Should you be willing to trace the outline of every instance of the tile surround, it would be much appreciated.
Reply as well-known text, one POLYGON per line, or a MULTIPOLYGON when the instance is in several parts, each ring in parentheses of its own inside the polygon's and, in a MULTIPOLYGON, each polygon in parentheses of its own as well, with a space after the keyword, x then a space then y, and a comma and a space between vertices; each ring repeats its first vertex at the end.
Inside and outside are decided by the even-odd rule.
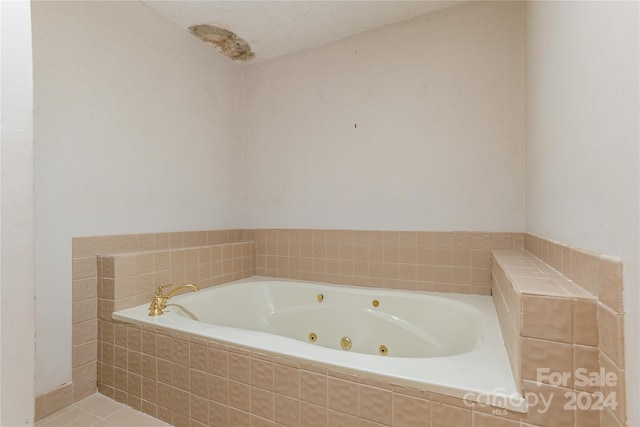
MULTIPOLYGON (((98 253, 121 254, 128 252, 159 252, 233 241, 256 240, 256 274, 358 285, 424 290, 487 293, 491 285, 491 249, 518 249, 524 247, 575 281, 588 277, 577 269, 595 269, 590 254, 550 242, 535 236, 516 233, 452 233, 313 230, 216 230, 207 232, 167 233, 73 239, 74 315, 74 359, 80 364, 91 359, 90 342, 96 342, 97 319, 87 315, 97 304, 99 263, 92 265, 87 261, 98 253)), ((346 396, 359 396, 362 379, 339 373, 326 377, 326 398, 300 396, 300 368, 295 361, 281 360, 277 363, 267 360, 270 356, 250 354, 249 371, 260 362, 273 367, 273 390, 263 381, 252 394, 250 377, 248 383, 234 380, 235 406, 229 406, 228 356, 235 351, 210 344, 208 350, 227 355, 227 362, 214 360, 204 371, 215 370, 218 380, 206 385, 194 371, 176 368, 171 391, 183 391, 178 409, 170 409, 158 403, 152 403, 169 380, 158 372, 158 368, 166 365, 166 359, 144 353, 157 349, 157 342, 127 349, 126 358, 115 362, 124 340, 111 344, 108 326, 100 335, 104 340, 99 347, 106 350, 100 366, 114 366, 113 385, 104 385, 116 400, 126 401, 148 413, 155 407, 156 417, 167 419, 171 416, 176 425, 187 423, 190 415, 193 425, 207 425, 203 413, 206 402, 208 416, 219 414, 225 419, 247 422, 257 425, 299 425, 307 414, 319 415, 319 425, 347 423, 357 421, 362 425, 415 425, 404 420, 404 410, 388 419, 384 412, 362 418, 358 406, 339 406, 346 396), (250 386, 248 397, 267 397, 263 390, 272 393, 272 410, 244 404, 247 388, 238 385, 250 386), (285 412, 284 408, 294 409, 294 415, 285 412)), ((489 408, 465 408, 460 401, 446 403, 430 400, 415 389, 407 395, 393 393, 393 405, 413 404, 414 409, 438 423, 467 418, 466 411, 477 426, 490 421, 498 425, 520 425, 521 415, 496 416, 489 408)), ((601 274, 582 285, 595 294, 601 289, 599 303, 615 315, 609 327, 621 331, 621 262, 602 256, 596 259, 595 272, 601 274)), ((586 336, 573 343, 573 363, 594 363, 594 336, 586 336)), ((161 255, 155 260, 148 254, 136 254, 136 276, 149 274, 149 264, 171 262, 171 256, 161 255)), ((584 291, 572 281, 551 275, 555 285, 552 297, 584 291)), ((525 293, 532 286, 542 292, 551 290, 525 278, 532 273, 526 269, 520 272, 525 293)), ((72 400, 80 389, 89 396, 95 388, 95 382, 77 388, 74 377, 72 400)), ((136 295, 126 295, 125 299, 145 294, 149 285, 143 280, 136 285, 136 295)), ((584 310, 592 313, 593 307, 573 306, 573 325, 584 310)), ((593 422, 591 413, 575 413, 574 422, 593 422)), ((603 411, 603 421, 622 416, 624 410, 615 412, 603 411)), ((608 342, 605 358, 619 368, 608 356, 620 345, 608 342)), ((531 337, 526 344, 546 348, 539 338, 531 337)), ((555 355, 564 355, 562 349, 551 346, 545 351, 555 355)), ((45 395, 38 399, 39 415, 45 413, 43 406, 45 395)), ((179 254, 173 257, 178 266, 183 262, 179 254)), ((563 363, 568 363, 568 356, 559 356, 563 363)), ((186 279, 187 254, 184 261, 186 279)), ((210 274, 205 266, 202 274, 210 274)), ((387 385, 391 391, 397 386, 387 385)))
MULTIPOLYGON (((550 263, 550 254, 556 254, 554 263, 561 266, 562 273, 595 297, 597 314, 595 324, 590 319, 591 330, 598 330, 597 342, 592 334, 581 338, 597 348, 600 366, 615 373, 619 380, 614 390, 606 387, 606 391, 615 391, 617 396, 623 396, 618 399, 619 406, 611 412, 608 408, 601 414, 602 425, 626 425, 625 374, 624 345, 623 269, 622 261, 614 257, 590 252, 565 245, 531 234, 525 234, 525 249, 532 253, 544 262, 550 263)), ((573 321, 586 321, 578 318, 573 321)), ((588 308, 582 307, 582 312, 588 308)), ((587 310, 594 310, 591 306, 587 310)))
MULTIPOLYGON (((87 350, 91 347, 97 349, 98 323, 98 290, 106 288, 98 281, 98 264, 96 256, 100 254, 125 254, 151 252, 165 252, 171 250, 184 250, 200 246, 218 245, 224 243, 249 241, 253 240, 253 230, 231 229, 182 232, 117 235, 72 238, 72 335, 72 382, 50 391, 36 398, 36 419, 40 419, 96 392, 97 358, 88 357, 87 351, 92 356, 94 350, 87 350)), ((165 255, 154 259, 161 267, 169 258, 165 255)), ((217 280, 217 270, 212 270, 211 277, 213 281, 217 280)), ((182 269, 177 269, 174 278, 179 279, 182 269)), ((144 276, 137 285, 145 288, 144 276)), ((144 259, 141 259, 141 268, 145 268, 144 259)), ((186 279, 187 269, 185 263, 184 275, 186 279)), ((206 267, 204 271, 197 274, 207 274, 206 267)), ((171 280, 170 274, 166 279, 171 280)))
POLYGON ((174 284, 195 283, 202 289, 255 275, 255 242, 237 242, 177 249, 105 255, 98 255, 98 318, 110 319, 113 312, 150 302, 155 289, 159 286, 174 284))
POLYGON ((255 229, 255 238, 257 245, 256 274, 261 275, 341 284, 428 291, 489 294, 491 290, 491 249, 515 249, 524 247, 524 237, 523 233, 440 232, 324 230, 294 229, 255 229))
MULTIPOLYGON (((525 251, 511 250, 498 250, 493 252, 493 295, 514 374, 526 390, 536 391, 546 387, 557 395, 569 391, 574 394, 601 392, 615 392, 617 407, 598 411, 574 411, 570 420, 567 413, 560 414, 564 423, 579 426, 606 425, 615 417, 617 425, 626 425, 622 298, 622 262, 614 258, 577 249, 526 233, 525 238, 525 251), (599 387, 574 381, 575 371, 581 367, 590 372, 599 372, 600 367, 615 374, 617 379, 615 386, 599 387), (536 383, 537 372, 531 367, 546 367, 555 372, 567 372, 573 374, 562 386, 536 383)), ((535 422, 543 422, 543 417, 535 416, 535 422)))
POLYGON ((326 426, 443 426, 470 427, 475 420, 499 420, 507 425, 519 425, 523 415, 502 410, 498 416, 493 407, 467 406, 462 400, 337 371, 328 366, 306 363, 276 355, 204 340, 186 335, 101 319, 101 345, 115 353, 120 346, 116 341, 116 336, 134 336, 147 343, 134 352, 123 347, 128 353, 139 353, 133 359, 144 359, 148 368, 138 372, 136 365, 119 366, 112 362, 100 361, 99 389, 101 393, 176 426, 187 425, 254 426, 258 425, 290 427, 326 426), (163 371, 169 371, 174 375, 165 375, 163 371))

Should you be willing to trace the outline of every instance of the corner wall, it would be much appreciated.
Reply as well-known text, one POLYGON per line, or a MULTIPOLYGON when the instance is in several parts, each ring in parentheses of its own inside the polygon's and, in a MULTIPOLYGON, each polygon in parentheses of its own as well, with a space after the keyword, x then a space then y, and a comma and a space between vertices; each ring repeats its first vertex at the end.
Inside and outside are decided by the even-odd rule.
POLYGON ((72 317, 72 237, 82 236, 238 227, 241 223, 242 185, 237 173, 242 168, 241 107, 242 68, 139 2, 32 2, 35 87, 35 169, 36 296, 39 303, 37 310, 36 394, 40 395, 71 381, 72 317))
POLYGON ((519 2, 474 2, 364 33, 329 45, 246 66, 245 80, 245 228, 308 228, 319 229, 469 231, 522 231, 524 223, 524 4, 519 2))
MULTIPOLYGON (((527 142, 526 146, 527 194, 526 231, 572 246, 621 258, 624 264, 624 296, 626 361, 638 360, 640 343, 635 326, 640 322, 639 291, 639 196, 640 190, 638 117, 640 113, 639 86, 638 3, 629 2, 529 2, 527 8, 526 67, 527 142)), ((628 425, 640 425, 640 409, 631 403, 640 400, 640 369, 637 364, 627 363, 627 379, 628 425)))
POLYGON ((33 92, 32 53, 30 1, 15 2, 0 2, 1 76, 1 93, 0 172, 1 216, 0 260, 1 328, 0 373, 2 377, 0 392, 0 426, 32 425, 34 416, 34 241, 33 226, 33 92))

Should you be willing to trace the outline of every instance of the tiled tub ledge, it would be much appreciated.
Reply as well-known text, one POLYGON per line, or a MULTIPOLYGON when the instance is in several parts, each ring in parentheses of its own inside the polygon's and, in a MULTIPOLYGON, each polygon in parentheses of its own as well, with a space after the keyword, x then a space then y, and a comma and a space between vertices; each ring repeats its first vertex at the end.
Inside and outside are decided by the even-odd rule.
POLYGON ((196 337, 176 332, 113 321, 100 320, 101 354, 98 366, 98 386, 100 393, 177 427, 200 427, 209 426, 242 427, 247 426, 296 427, 362 426, 367 427, 521 427, 546 427, 528 423, 527 415, 485 405, 478 405, 456 398, 343 372, 327 365, 303 362, 292 358, 196 337))
MULTIPOLYGON (((511 365, 516 380, 530 404, 527 422, 534 424, 589 427, 603 425, 624 426, 624 407, 624 371, 611 362, 604 348, 611 347, 610 338, 603 339, 602 311, 607 309, 595 296, 526 250, 492 250, 492 293, 511 365), (601 367, 616 376, 615 383, 601 387, 585 379, 603 379, 601 367), (531 403, 536 401, 533 396, 551 398, 550 409, 542 413, 531 403), (601 405, 595 392, 613 396, 612 400, 601 405), (591 406, 583 404, 588 400, 592 402, 591 406), (583 399, 579 405, 576 398, 583 399), (611 407, 613 402, 617 403, 617 407, 611 407)), ((621 327, 618 332, 607 329, 609 335, 621 332, 621 327)))
POLYGON ((112 312, 150 302, 156 287, 171 284, 178 286, 187 283, 196 283, 202 289, 255 275, 255 241, 243 241, 176 249, 132 252, 97 255, 98 271, 98 318, 111 319, 112 312))

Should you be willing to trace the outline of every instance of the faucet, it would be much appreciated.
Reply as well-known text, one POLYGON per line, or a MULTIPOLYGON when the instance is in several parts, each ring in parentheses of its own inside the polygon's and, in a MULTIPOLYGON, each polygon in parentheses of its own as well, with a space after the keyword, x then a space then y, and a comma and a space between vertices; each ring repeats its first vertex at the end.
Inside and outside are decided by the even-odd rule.
POLYGON ((163 314, 167 304, 168 299, 175 295, 178 292, 184 289, 189 289, 194 292, 200 291, 197 285, 191 284, 187 284, 179 286, 170 291, 168 294, 164 295, 163 292, 164 289, 172 287, 174 285, 170 284, 169 285, 159 286, 156 290, 154 294, 153 298, 149 307, 149 316, 158 316, 163 314))

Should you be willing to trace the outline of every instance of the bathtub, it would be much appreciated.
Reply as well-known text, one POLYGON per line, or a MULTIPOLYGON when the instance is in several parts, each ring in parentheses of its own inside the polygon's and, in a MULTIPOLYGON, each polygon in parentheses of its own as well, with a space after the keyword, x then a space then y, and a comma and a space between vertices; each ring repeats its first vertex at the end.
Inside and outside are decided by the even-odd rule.
POLYGON ((194 336, 334 367, 345 372, 491 405, 519 412, 526 412, 526 404, 514 380, 491 296, 395 291, 384 289, 325 284, 259 277, 242 280, 174 297, 170 300, 164 314, 156 317, 148 316, 148 304, 113 312, 113 320, 182 332, 194 336))

